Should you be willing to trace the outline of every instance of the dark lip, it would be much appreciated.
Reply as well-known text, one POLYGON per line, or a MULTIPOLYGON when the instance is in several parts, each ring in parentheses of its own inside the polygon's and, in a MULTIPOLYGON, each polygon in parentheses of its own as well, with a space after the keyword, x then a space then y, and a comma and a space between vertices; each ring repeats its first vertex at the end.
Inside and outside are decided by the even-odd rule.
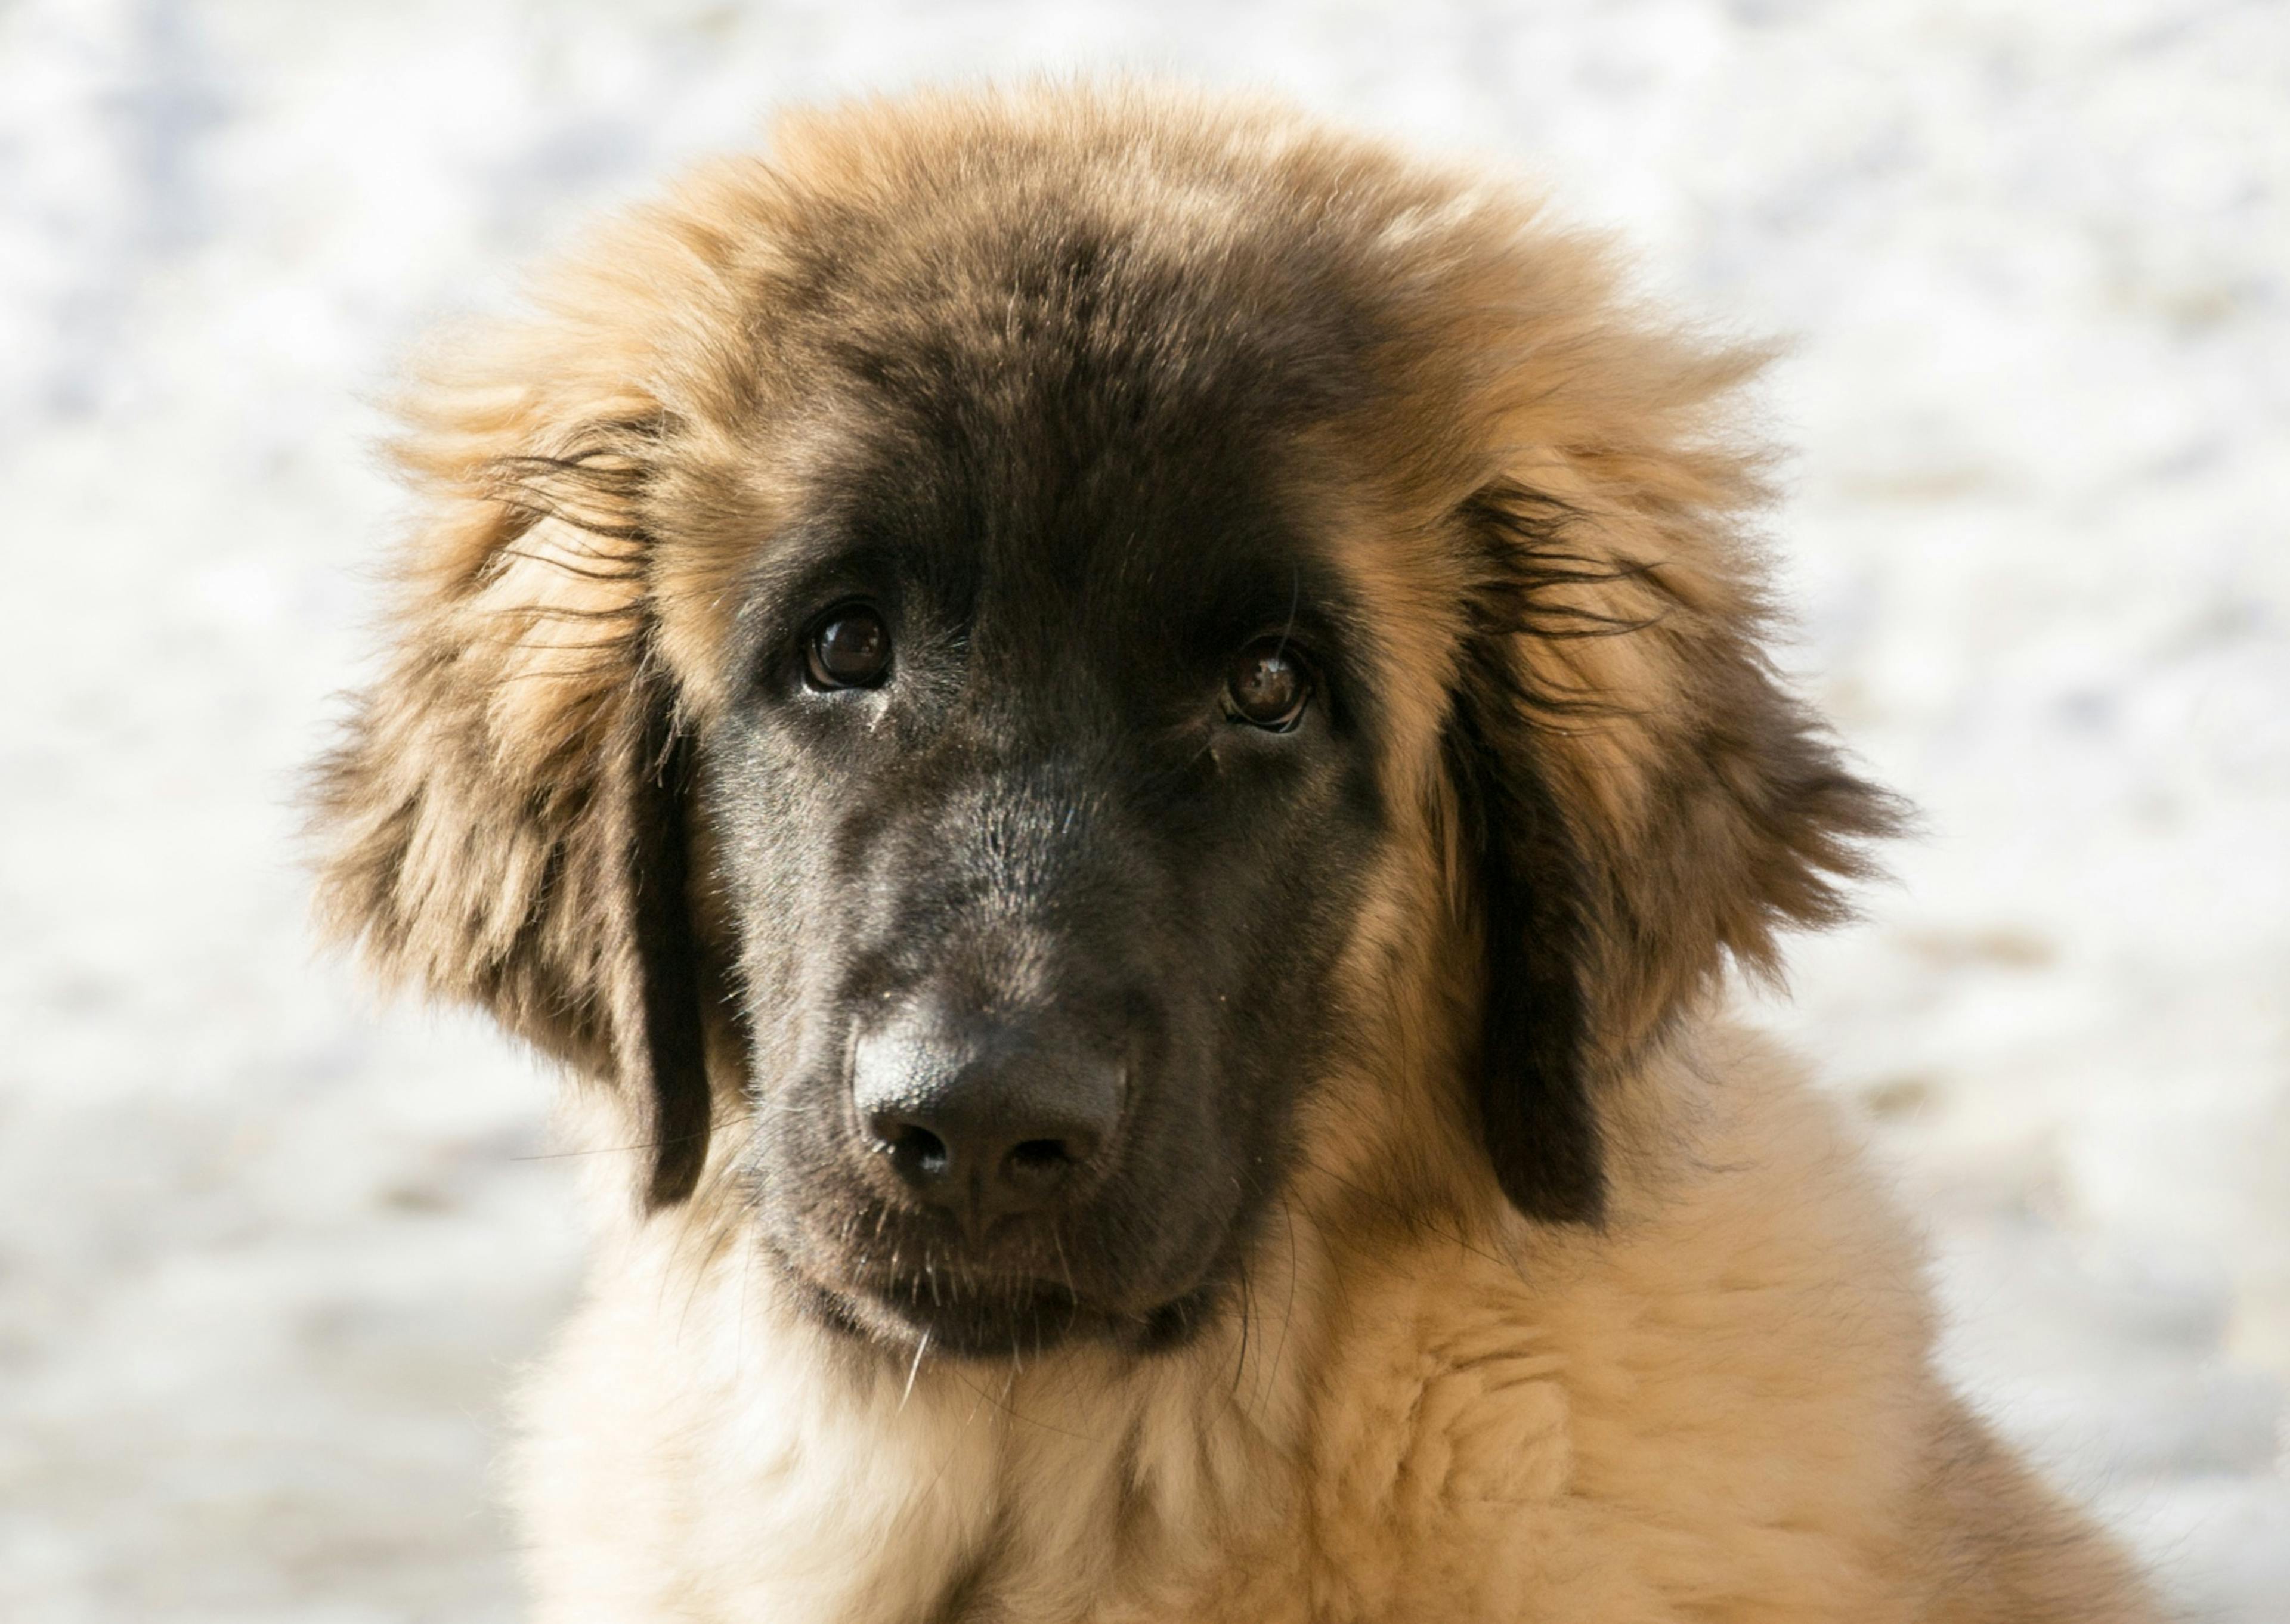
MULTIPOLYGON (((1133 1293, 1083 1292, 1070 1277, 1062 1252, 1051 1259, 1005 1254, 998 1267, 988 1260, 941 1252, 946 1266, 925 1271, 877 1254, 876 1260, 837 1255, 844 1249, 799 1226, 792 1236, 766 1222, 757 1235, 799 1309, 815 1323, 861 1347, 908 1357, 927 1339, 927 1356, 994 1360, 1021 1359, 1067 1343, 1092 1343, 1141 1356, 1181 1348, 1217 1319, 1237 1275, 1242 1236, 1231 1232, 1208 1264, 1169 1289, 1133 1293)), ((934 1255, 925 1242, 921 1255, 934 1255)))
POLYGON ((1021 1278, 986 1284, 955 1276, 885 1276, 822 1288, 842 1303, 864 1333, 909 1346, 925 1340, 933 1352, 980 1358, 1033 1354, 1077 1338, 1102 1333, 1111 1324, 1107 1315, 1084 1303, 1061 1284, 1021 1278))
POLYGON ((966 1282, 958 1294, 941 1281, 936 1302, 925 1276, 885 1276, 830 1285, 809 1277, 798 1282, 815 1317, 857 1340, 898 1349, 926 1348, 929 1356, 988 1361, 1032 1357, 1065 1344, 1093 1340, 1141 1356, 1184 1346, 1210 1321, 1218 1292, 1215 1282, 1146 1311, 1110 1310, 1079 1300, 1061 1283, 1033 1280, 1003 1282, 989 1293, 966 1282))

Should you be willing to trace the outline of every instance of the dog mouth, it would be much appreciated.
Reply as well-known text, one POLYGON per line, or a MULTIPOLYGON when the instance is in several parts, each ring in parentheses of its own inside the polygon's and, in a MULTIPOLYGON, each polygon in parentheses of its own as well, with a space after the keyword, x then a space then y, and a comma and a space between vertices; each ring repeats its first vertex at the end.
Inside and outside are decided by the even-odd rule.
POLYGON ((876 1345, 950 1357, 981 1360, 1027 1359, 1066 1345, 1095 1342, 1140 1355, 1163 1351, 1189 1340, 1209 1319, 1217 1291, 1209 1283, 1145 1308, 1110 1306, 1084 1298, 1065 1283, 1021 1276, 981 1276, 958 1269, 933 1269, 870 1272, 861 1278, 829 1284, 807 1276, 797 1276, 802 1293, 813 1314, 830 1326, 876 1345))
POLYGON ((1015 1354, 1025 1357, 1100 1330, 1107 1318, 1061 1284, 1025 1278, 979 1281, 956 1271, 933 1270, 881 1276, 837 1293, 844 1299, 863 1301, 870 1331, 895 1328, 898 1343, 919 1342, 952 1356, 988 1357, 1015 1354))
POLYGON ((819 1325, 890 1356, 1026 1361, 1057 1348, 1092 1346, 1143 1355, 1182 1346, 1213 1320, 1241 1269, 1245 1229, 1233 1224, 1142 1227, 1118 1209, 1010 1214, 976 1236, 947 1212, 888 1205, 873 1188, 844 1184, 802 1201, 760 1201, 757 1237, 795 1308, 819 1325))

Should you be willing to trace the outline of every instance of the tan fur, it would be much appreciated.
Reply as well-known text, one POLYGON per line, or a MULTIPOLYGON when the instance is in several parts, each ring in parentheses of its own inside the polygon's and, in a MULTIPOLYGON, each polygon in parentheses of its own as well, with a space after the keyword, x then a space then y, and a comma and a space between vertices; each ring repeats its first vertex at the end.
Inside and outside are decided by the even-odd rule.
MULTIPOLYGON (((600 1083, 632 1075, 622 806, 651 768, 641 715, 649 692, 701 721, 726 701, 733 611, 804 468, 835 435, 820 345, 840 328, 919 336, 971 308, 957 244, 1031 201, 1128 220, 1207 297, 1259 298, 1269 245, 1312 229, 1322 265, 1403 336, 1370 359, 1373 404, 1297 451, 1295 500, 1334 536, 1370 616, 1394 740, 1383 768, 1398 817, 1347 960, 1341 1064, 1307 1098, 1303 1148, 1230 1311, 1193 1346, 1145 1361, 1087 1346, 1011 1367, 864 1356, 797 1316, 756 1257, 730 1166, 748 1099, 732 1034, 710 1034, 717 1131, 696 1195, 645 1215, 629 1205, 635 1157, 596 1158, 597 1254, 586 1301, 529 1391, 518 1491, 542 1620, 866 1621, 2129 1621, 2155 1616, 2122 1559, 2025 1472, 1936 1380, 1920 1260, 1820 1099, 1719 1009, 1726 962, 1771 970, 1777 928, 1838 917, 1829 882, 1890 813, 1839 778, 1763 660, 1759 570, 1738 525, 1760 498, 1757 454, 1732 436, 1732 394, 1757 358, 1685 343, 1621 301, 1605 253, 1482 178, 1422 168, 1278 112, 1112 90, 865 105, 789 122, 771 157, 716 164, 546 284, 534 322, 460 341, 412 396, 400 459, 431 507, 408 556, 397 660, 324 770, 324 914, 388 976, 475 1004, 600 1083), (1473 501, 1526 504, 1549 560, 1504 656, 1523 691, 1556 701, 1533 735, 1584 857, 1592 1054, 1613 1179, 1603 1225, 1533 1223, 1506 1203, 1477 1144, 1468 1092, 1481 931, 1441 745, 1479 576, 1455 516, 1473 501)), ((648 1105, 609 1086, 575 1101, 575 1134, 597 1148, 643 1139, 648 1105)), ((692 898, 703 940, 722 949, 705 884, 692 898)))

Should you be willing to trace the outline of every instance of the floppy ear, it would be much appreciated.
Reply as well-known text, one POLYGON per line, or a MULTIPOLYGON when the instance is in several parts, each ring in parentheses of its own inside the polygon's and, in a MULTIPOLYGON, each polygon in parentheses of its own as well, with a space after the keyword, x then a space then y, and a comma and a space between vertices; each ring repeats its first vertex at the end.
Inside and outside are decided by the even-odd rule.
POLYGON ((1553 1221, 1597 1221, 1604 1213, 1605 1182, 1600 1123, 1593 1105, 1584 987, 1588 884, 1573 836, 1535 766, 1531 703, 1520 690, 1501 633, 1476 609, 1445 740, 1448 768, 1461 810, 1469 881, 1481 933, 1484 985, 1476 1100, 1483 1139, 1505 1196, 1525 1216, 1553 1221))
POLYGON ((537 383, 436 387, 413 403, 412 432, 396 449, 431 505, 410 547, 394 652, 385 675, 358 695, 343 739, 317 769, 313 824, 324 845, 317 891, 323 923, 390 980, 487 1010, 509 1029, 617 1090, 651 1162, 644 1198, 653 1208, 689 1196, 705 1163, 711 1114, 685 833, 691 749, 658 646, 654 551, 640 504, 663 428, 661 410, 636 391, 599 389, 545 373, 537 383))
POLYGON ((728 970, 695 909, 707 892, 691 856, 693 716, 706 712, 715 642, 761 522, 741 502, 739 438, 762 372, 756 326, 762 256, 781 229, 766 218, 767 179, 751 161, 726 160, 697 172, 667 201, 620 220, 532 290, 535 318, 458 335, 435 352, 398 407, 404 431, 390 448, 424 508, 404 554, 392 650, 383 676, 359 694, 340 744, 319 765, 312 802, 322 923, 388 980, 488 1011, 508 1028, 613 1089, 650 1164, 642 1196, 655 1209, 690 1196, 706 1164, 712 1116, 708 1052, 739 1035, 708 1017, 728 970), (671 508, 688 519, 672 536, 654 518, 671 508))
MULTIPOLYGON (((1564 499, 1501 478, 1480 490, 1457 515, 1478 567, 1445 747, 1472 859, 1485 968, 1478 1111, 1500 1184, 1519 1211, 1536 1219, 1597 1222, 1605 1212, 1607 1180, 1598 1107, 1603 1076, 1629 1066, 1714 983, 1729 956, 1758 975, 1777 972, 1777 930, 1835 923, 1847 912, 1835 882, 1867 872, 1861 841, 1896 831, 1899 804, 1846 771, 1820 724, 1780 683, 1759 643, 1769 618, 1750 562, 1713 503, 1643 501, 1662 463, 1634 458, 1628 486, 1601 489, 1594 460, 1576 458, 1544 470, 1574 487, 1564 499)), ((1706 469, 1679 458, 1670 495, 1711 491, 1706 469)))

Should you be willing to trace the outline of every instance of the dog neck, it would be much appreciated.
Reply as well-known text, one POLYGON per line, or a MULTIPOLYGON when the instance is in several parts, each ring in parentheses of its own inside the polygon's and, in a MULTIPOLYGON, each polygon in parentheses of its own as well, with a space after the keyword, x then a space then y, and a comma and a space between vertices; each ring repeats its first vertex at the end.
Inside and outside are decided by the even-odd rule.
POLYGON ((1276 1211, 1225 1308, 1186 1346, 1145 1356, 1085 1343, 1019 1360, 950 1359, 923 1348, 869 1348, 811 1321, 788 1301, 751 1241, 732 1236, 696 1261, 689 1228, 637 1222, 599 1237, 597 1289, 528 1401, 522 1507, 542 1553, 540 1591, 589 1598, 625 1596, 629 1617, 663 1602, 633 1554, 648 1551, 659 1582, 708 1597, 699 1612, 817 1622, 955 1620, 998 1611, 1020 1617, 1077 1617, 1145 1572, 1159 1582, 1221 1568, 1302 1513, 1296 1496, 1311 1380, 1326 1327, 1305 1308, 1331 1301, 1317 1226, 1307 1213, 1276 1211), (567 1526, 602 1497, 628 1510, 626 1526, 567 1526), (653 1372, 641 1396, 626 1390, 631 1369, 653 1372))
MULTIPOLYGON (((1347 1476, 1314 1452, 1345 1446, 1317 1412, 1331 1391, 1414 1390, 1420 1335, 1437 1340, 1411 1303, 1486 1303, 1518 1289, 1502 1258, 1515 1218, 1471 1148, 1455 1057, 1461 1044, 1421 1018, 1401 1033, 1355 1042, 1351 1064, 1322 1082, 1307 1110, 1341 1115, 1353 1130, 1349 1155, 1329 1148, 1291 1169, 1218 1310, 1185 1345, 1145 1355, 1093 1342, 1005 1361, 948 1358, 927 1347, 872 1347, 816 1322, 794 1302, 752 1229, 748 1205, 723 1179, 707 1179, 691 1207, 647 1220, 631 1215, 614 1157, 598 1157, 591 1210, 605 1214, 589 1308, 534 1390, 522 1477, 543 1600, 552 1594, 585 1598, 567 1616, 756 1617, 821 1624, 1008 1618, 1267 1616, 1229 1599, 1234 1574, 1288 1572, 1329 1484, 1347 1476), (1407 1160, 1374 1154, 1375 1142, 1398 1142, 1396 1120, 1446 1124, 1448 1178, 1468 1188, 1411 1181, 1407 1160), (613 1526, 597 1527, 595 1507, 615 1507, 613 1526)), ((1348 1136, 1309 1124, 1299 1137, 1338 1148, 1348 1136)))
MULTIPOLYGON (((542 1621, 660 1617, 773 1619, 794 1624, 975 1624, 985 1620, 1267 1621, 1406 1616, 1411 1587, 1484 1566, 1525 1507, 1551 1504, 1572 1471, 1566 1387, 1555 1377, 1613 1330, 1595 1314, 1565 1333, 1553 1316, 1600 1240, 1594 1231, 1532 1225, 1501 1206, 1491 1173, 1453 1189, 1317 1162, 1295 1168, 1221 1304, 1189 1344, 1148 1355, 1082 1343, 1023 1361, 957 1360, 859 1342, 806 1316, 775 1282, 741 1201, 703 1194, 676 1220, 631 1220, 624 1191, 599 1178, 599 1204, 617 1215, 596 1251, 594 1291, 528 1398, 521 1487, 542 1621)), ((1707 1147, 1690 1116, 1630 1108, 1617 1221, 1643 1226, 1661 1185, 1740 1161, 1731 1140, 1707 1147)), ((1681 1052, 1660 1085, 1616 1092, 1622 1101, 1692 1098, 1699 1060, 1681 1052)))

